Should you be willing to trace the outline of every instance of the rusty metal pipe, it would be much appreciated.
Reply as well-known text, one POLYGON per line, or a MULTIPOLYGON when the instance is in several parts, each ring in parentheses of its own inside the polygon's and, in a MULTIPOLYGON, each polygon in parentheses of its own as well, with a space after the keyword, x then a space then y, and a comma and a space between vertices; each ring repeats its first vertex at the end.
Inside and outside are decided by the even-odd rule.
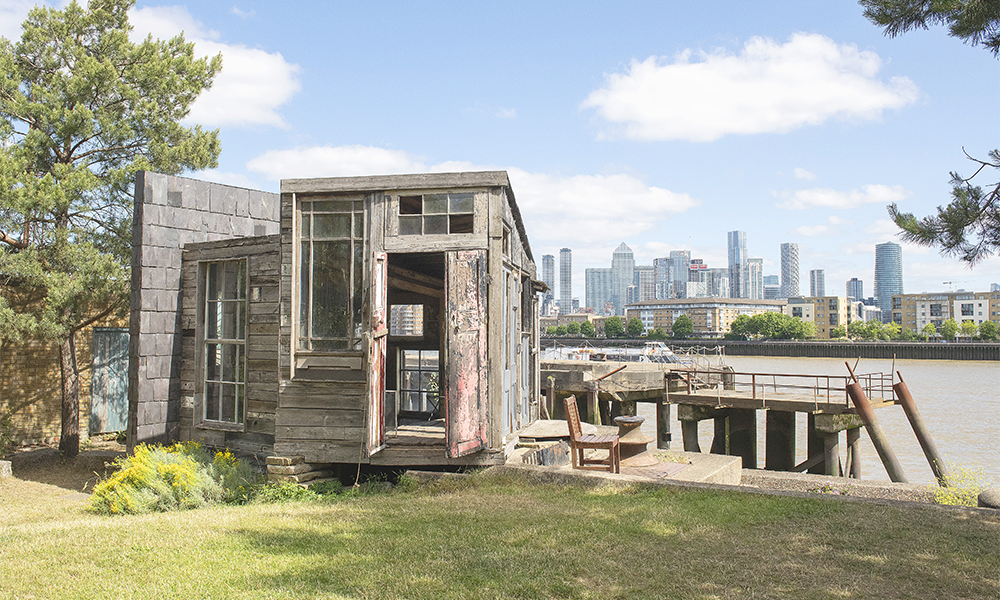
POLYGON ((892 482, 908 482, 903 473, 900 464, 889 446, 888 439, 875 417, 873 409, 861 385, 855 381, 847 385, 847 390, 883 463, 892 482))
POLYGON ((922 418, 917 410, 914 400, 900 373, 897 371, 900 381, 892 387, 906 415, 935 476, 941 486, 948 486, 948 475, 946 466, 939 453, 922 418))

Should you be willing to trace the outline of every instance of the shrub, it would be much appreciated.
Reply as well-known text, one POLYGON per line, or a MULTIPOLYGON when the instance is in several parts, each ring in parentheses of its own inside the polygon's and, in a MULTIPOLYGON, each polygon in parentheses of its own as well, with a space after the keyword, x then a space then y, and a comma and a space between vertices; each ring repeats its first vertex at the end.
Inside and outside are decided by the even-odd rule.
POLYGON ((261 503, 277 503, 295 501, 314 500, 320 498, 320 494, 313 489, 301 486, 297 482, 290 481, 270 482, 260 486, 256 490, 254 496, 254 501, 261 503))
POLYGON ((193 442, 181 442, 168 446, 139 444, 132 455, 115 460, 117 471, 96 485, 88 506, 90 511, 102 514, 134 514, 195 508, 216 502, 238 503, 248 501, 257 478, 249 464, 234 457, 228 450, 211 455, 200 444, 193 442))
POLYGON ((948 487, 932 484, 931 491, 935 502, 942 505, 963 506, 977 506, 979 494, 990 486, 990 480, 985 471, 982 467, 955 466, 949 466, 948 487))

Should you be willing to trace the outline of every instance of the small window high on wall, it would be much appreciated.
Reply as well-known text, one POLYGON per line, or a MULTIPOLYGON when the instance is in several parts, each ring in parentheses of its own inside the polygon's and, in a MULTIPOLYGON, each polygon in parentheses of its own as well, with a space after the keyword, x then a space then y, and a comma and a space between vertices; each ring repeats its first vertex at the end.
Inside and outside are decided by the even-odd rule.
POLYGON ((417 195, 399 195, 399 235, 420 235, 473 233, 474 215, 474 193, 436 193, 417 195))
POLYGON ((204 353, 205 359, 203 420, 238 424, 244 422, 246 370, 245 366, 247 317, 247 272, 245 259, 207 263, 203 267, 205 296, 204 315, 204 353))

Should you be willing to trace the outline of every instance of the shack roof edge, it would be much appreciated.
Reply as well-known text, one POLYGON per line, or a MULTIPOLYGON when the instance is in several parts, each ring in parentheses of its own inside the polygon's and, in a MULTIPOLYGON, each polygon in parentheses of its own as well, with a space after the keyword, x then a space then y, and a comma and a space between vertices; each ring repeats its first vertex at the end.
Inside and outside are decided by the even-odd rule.
POLYGON ((429 173, 369 176, 288 179, 281 180, 280 189, 282 193, 299 193, 398 190, 408 189, 489 186, 511 187, 506 171, 484 171, 477 172, 429 173))

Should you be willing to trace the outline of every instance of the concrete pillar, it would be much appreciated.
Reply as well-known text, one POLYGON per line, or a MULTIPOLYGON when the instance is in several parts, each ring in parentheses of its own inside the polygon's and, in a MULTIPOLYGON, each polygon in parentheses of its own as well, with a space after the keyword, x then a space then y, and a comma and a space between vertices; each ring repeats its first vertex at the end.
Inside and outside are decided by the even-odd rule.
POLYGON ((847 440, 848 466, 847 471, 849 476, 859 480, 862 476, 860 438, 860 428, 856 427, 847 430, 847 440))
POLYGON ((592 382, 587 382, 587 418, 589 423, 596 425, 600 425, 601 423, 598 405, 598 397, 596 384, 592 382))
POLYGON ((766 414, 766 430, 765 469, 779 471, 791 471, 795 465, 795 412, 768 410, 766 414))
POLYGON ((756 409, 732 409, 729 418, 729 454, 743 457, 743 468, 757 469, 756 409))
POLYGON ((683 442, 685 452, 701 452, 698 434, 698 421, 688 421, 686 420, 681 422, 683 442))
POLYGON ((727 413, 723 412, 721 416, 713 418, 714 426, 714 432, 712 445, 710 451, 713 454, 729 454, 729 446, 728 429, 729 423, 727 413))
POLYGON ((657 449, 669 449, 671 438, 671 427, 670 423, 671 409, 671 405, 664 400, 656 401, 656 427, 657 449))
POLYGON ((828 476, 841 477, 839 455, 839 434, 835 432, 833 433, 822 433, 824 448, 823 452, 824 456, 824 474, 828 476))
MULTIPOLYGON (((825 448, 823 434, 816 429, 816 419, 815 415, 810 413, 808 417, 807 448, 808 458, 812 458, 820 454, 824 454, 825 448)), ((806 472, 816 474, 825 474, 826 470, 824 460, 808 468, 806 472)))

